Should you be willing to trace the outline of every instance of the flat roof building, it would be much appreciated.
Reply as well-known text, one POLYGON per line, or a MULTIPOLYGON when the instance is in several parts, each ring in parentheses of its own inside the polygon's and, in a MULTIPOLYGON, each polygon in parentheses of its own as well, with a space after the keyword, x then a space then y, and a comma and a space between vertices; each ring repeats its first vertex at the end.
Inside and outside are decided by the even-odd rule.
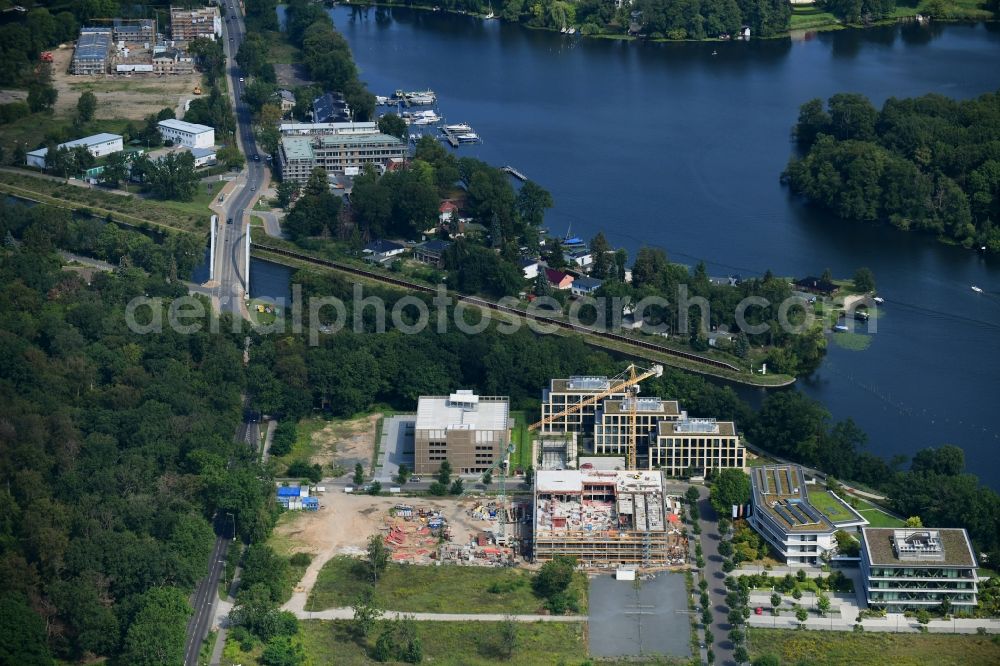
POLYGON ((747 465, 745 447, 741 444, 733 422, 721 422, 711 418, 684 418, 672 420, 662 420, 657 423, 657 432, 651 437, 649 452, 649 467, 662 469, 668 476, 682 476, 693 470, 703 472, 713 469, 735 468, 742 469, 747 465))
POLYGON ((946 598, 955 609, 968 610, 977 605, 977 565, 971 542, 965 530, 956 528, 912 528, 902 529, 862 527, 861 565, 867 605, 898 612, 939 606, 946 598))
MULTIPOLYGON (((66 148, 71 149, 80 146, 85 146, 90 154, 97 158, 124 150, 123 137, 119 134, 101 133, 59 144, 56 149, 66 148)), ((45 168, 48 149, 44 147, 27 153, 26 158, 27 165, 39 168, 45 168)))
POLYGON ((142 44, 152 46, 155 42, 156 33, 155 22, 151 19, 126 19, 116 18, 113 22, 112 34, 115 42, 124 42, 128 44, 142 44))
MULTIPOLYGON (((595 418, 594 437, 594 453, 599 455, 628 454, 628 443, 631 431, 631 408, 633 397, 614 400, 608 399, 602 401, 595 418)), ((656 431, 660 421, 676 421, 687 415, 679 409, 678 401, 663 400, 653 397, 641 397, 636 400, 636 429, 637 449, 644 455, 648 454, 650 435, 656 431)))
POLYGON ((379 133, 345 133, 325 134, 302 136, 286 136, 282 138, 279 148, 280 166, 282 178, 302 184, 306 183, 314 168, 322 166, 329 174, 342 173, 349 169, 359 169, 368 164, 383 166, 392 159, 405 157, 407 153, 407 144, 397 137, 379 133))
MULTIPOLYGON (((605 376, 573 376, 567 379, 551 379, 549 389, 543 390, 541 405, 541 415, 544 419, 559 413, 572 406, 607 390, 611 387, 611 380, 605 376)), ((539 434, 574 432, 588 435, 593 432, 597 411, 601 408, 600 402, 585 406, 573 413, 541 426, 539 434)), ((607 395, 603 400, 622 399, 626 397, 624 391, 607 395)))
MULTIPOLYGON (((283 136, 312 135, 341 135, 345 134, 372 135, 380 133, 376 122, 363 122, 294 123, 281 123, 278 128, 283 136)), ((284 93, 289 91, 280 91, 284 93)))
POLYGON ((70 67, 71 73, 77 75, 99 75, 107 72, 108 60, 112 37, 112 30, 108 28, 85 27, 80 30, 70 67))
POLYGON ((588 469, 587 470, 536 471, 534 485, 533 552, 535 561, 546 561, 557 555, 574 555, 581 565, 587 567, 614 567, 628 565, 652 567, 686 563, 687 541, 668 518, 662 475, 659 471, 615 471, 588 469))
POLYGON ((781 556, 789 566, 819 565, 822 554, 834 552, 836 545, 834 535, 837 530, 867 525, 868 521, 832 492, 816 490, 817 500, 815 505, 810 501, 803 470, 799 465, 778 465, 752 468, 750 473, 751 489, 751 504, 748 522, 781 556))
POLYGON ((185 146, 189 148, 209 148, 215 145, 214 128, 203 125, 186 122, 182 120, 166 119, 158 122, 158 129, 161 136, 165 141, 170 140, 175 144, 185 146))
POLYGON ((171 34, 173 39, 179 41, 189 41, 199 37, 209 38, 213 40, 222 35, 222 24, 220 15, 217 7, 204 7, 193 9, 170 7, 171 21, 171 34))
POLYGON ((469 390, 459 390, 447 396, 423 396, 419 398, 414 434, 415 448, 415 474, 433 474, 439 470, 442 462, 447 460, 455 472, 461 474, 479 474, 488 470, 503 454, 510 441, 511 426, 508 397, 480 396, 469 390))

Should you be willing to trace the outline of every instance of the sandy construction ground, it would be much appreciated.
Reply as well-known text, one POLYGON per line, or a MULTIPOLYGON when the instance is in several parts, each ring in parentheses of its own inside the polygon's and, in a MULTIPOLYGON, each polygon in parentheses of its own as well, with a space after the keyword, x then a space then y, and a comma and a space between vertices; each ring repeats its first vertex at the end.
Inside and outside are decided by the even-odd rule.
POLYGON ((68 73, 73 51, 72 46, 63 45, 53 51, 53 84, 59 94, 54 110, 59 114, 68 114, 74 110, 80 95, 88 89, 96 95, 98 103, 95 117, 103 119, 118 119, 139 120, 166 107, 173 108, 178 117, 182 117, 185 101, 198 97, 191 92, 201 80, 201 73, 196 71, 188 75, 163 76, 147 75, 121 76, 76 76, 68 73))
POLYGON ((365 469, 370 469, 373 460, 375 444, 374 438, 376 425, 382 414, 374 414, 350 421, 337 421, 328 424, 310 435, 314 447, 310 462, 328 466, 340 466, 345 474, 353 474, 355 463, 361 463, 365 469))
POLYGON ((285 538, 292 544, 290 552, 307 552, 315 556, 296 589, 296 595, 307 595, 314 585, 319 571, 331 557, 342 554, 361 555, 370 536, 380 530, 384 533, 390 509, 397 504, 406 504, 414 507, 440 511, 446 519, 451 531, 453 543, 466 543, 472 535, 490 527, 488 522, 472 518, 468 512, 480 502, 474 498, 448 499, 378 497, 331 492, 321 499, 322 509, 316 512, 302 512, 293 519, 278 526, 275 531, 276 535, 285 538))

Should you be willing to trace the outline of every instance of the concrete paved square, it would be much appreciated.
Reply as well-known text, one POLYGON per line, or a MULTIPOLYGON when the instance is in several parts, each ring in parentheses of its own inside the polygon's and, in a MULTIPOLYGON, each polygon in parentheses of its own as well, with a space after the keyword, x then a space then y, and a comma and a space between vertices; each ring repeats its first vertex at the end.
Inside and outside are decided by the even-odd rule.
POLYGON ((690 643, 690 617, 687 606, 687 594, 683 574, 660 573, 654 579, 639 581, 639 586, 630 581, 616 581, 614 576, 602 576, 591 579, 589 609, 589 650, 592 657, 612 657, 666 655, 687 658, 691 656, 690 643))
POLYGON ((401 464, 406 464, 412 473, 414 466, 414 429, 417 415, 409 414, 407 415, 398 415, 384 419, 383 424, 375 477, 384 487, 393 483, 401 464))

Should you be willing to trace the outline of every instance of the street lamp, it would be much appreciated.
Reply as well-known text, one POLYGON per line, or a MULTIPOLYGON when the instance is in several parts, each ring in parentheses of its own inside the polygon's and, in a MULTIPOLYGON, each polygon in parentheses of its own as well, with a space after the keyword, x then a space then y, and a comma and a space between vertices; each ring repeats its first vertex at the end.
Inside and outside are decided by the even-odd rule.
POLYGON ((236 536, 236 526, 235 515, 231 512, 226 512, 226 515, 232 518, 233 526, 233 539, 235 542, 236 536))

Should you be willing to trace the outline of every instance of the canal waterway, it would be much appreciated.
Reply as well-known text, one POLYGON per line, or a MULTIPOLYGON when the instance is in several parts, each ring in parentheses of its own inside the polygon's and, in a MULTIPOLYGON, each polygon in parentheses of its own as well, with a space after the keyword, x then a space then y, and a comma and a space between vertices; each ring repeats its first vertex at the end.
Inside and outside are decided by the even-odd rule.
MULTIPOLYGON (((818 274, 827 268, 848 278, 860 265, 872 268, 886 302, 868 350, 851 351, 831 345, 827 359, 814 375, 798 382, 799 388, 822 402, 837 419, 852 417, 870 434, 869 450, 887 457, 952 442, 965 448, 968 467, 994 488, 1000 488, 1000 424, 992 417, 1000 393, 1000 262, 921 236, 881 227, 834 220, 792 198, 778 179, 793 149, 789 133, 802 102, 843 92, 862 92, 879 106, 886 98, 938 93, 963 99, 1000 88, 1000 25, 912 24, 815 34, 806 40, 755 40, 748 43, 683 43, 645 44, 574 37, 464 16, 399 9, 358 11, 340 6, 329 11, 352 47, 363 80, 375 94, 430 88, 437 91, 439 112, 451 123, 469 122, 484 139, 483 144, 458 149, 497 165, 511 164, 552 192, 556 205, 545 218, 549 230, 588 238, 602 230, 612 243, 634 253, 642 244, 663 247, 672 260, 692 264, 703 259, 712 275, 758 275, 769 269, 780 275, 818 274), (975 283, 987 292, 978 295, 969 288, 975 283)), ((744 389, 744 396, 758 402, 761 394, 744 389)))

